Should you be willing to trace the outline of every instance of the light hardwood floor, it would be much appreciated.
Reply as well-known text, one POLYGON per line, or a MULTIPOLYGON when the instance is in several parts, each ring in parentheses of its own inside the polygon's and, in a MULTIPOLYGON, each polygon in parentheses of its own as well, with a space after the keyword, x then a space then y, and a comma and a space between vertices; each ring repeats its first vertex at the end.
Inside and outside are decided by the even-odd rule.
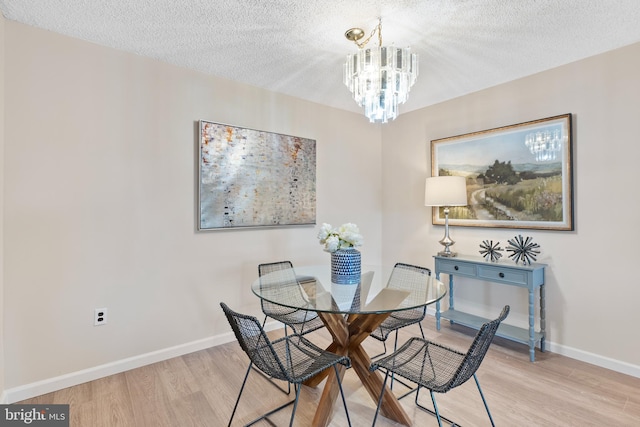
MULTIPOLYGON (((72 427, 111 427, 128 426, 143 427, 226 426, 249 360, 237 344, 233 342, 69 388, 21 402, 41 404, 69 403, 72 427)), ((536 353, 536 362, 530 364, 526 347, 497 337, 477 374, 497 426, 507 427, 522 426, 640 426, 640 379, 618 373, 551 353, 536 353)), ((445 394, 436 396, 441 413, 464 427, 490 425, 473 380, 445 394)), ((289 398, 258 374, 252 371, 233 425, 238 427, 289 398)), ((352 424, 357 427, 371 425, 375 406, 353 372, 347 370, 344 383, 352 424)), ((456 325, 445 325, 438 333, 433 317, 428 316, 424 323, 426 337, 465 351, 475 332, 456 325)), ((296 417, 295 426, 309 426, 322 389, 322 384, 317 389, 303 388, 296 417)), ((416 408, 412 396, 401 401, 417 427, 437 426, 436 418, 416 408)), ((257 426, 288 425, 290 407, 271 417, 272 424, 262 420, 257 426)), ((330 426, 337 427, 347 426, 344 410, 338 398, 330 426)), ((310 334, 311 339, 322 346, 330 341, 325 329, 310 334)), ((370 338, 364 344, 371 355, 382 351, 382 344, 370 338)), ((399 343, 420 332, 416 325, 401 331, 399 343)), ((419 400, 428 408, 431 404, 428 392, 422 392, 419 400)), ((398 425, 380 416, 376 426, 394 426, 398 425)), ((402 386, 395 386, 396 391, 402 390, 402 386)))

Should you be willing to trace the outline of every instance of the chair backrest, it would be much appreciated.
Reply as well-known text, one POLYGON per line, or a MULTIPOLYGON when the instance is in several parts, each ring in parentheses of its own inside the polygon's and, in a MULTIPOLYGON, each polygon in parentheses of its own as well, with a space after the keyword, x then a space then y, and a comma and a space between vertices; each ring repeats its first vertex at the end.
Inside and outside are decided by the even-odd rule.
POLYGON ((248 315, 241 314, 230 309, 225 303, 221 302, 220 305, 241 347, 255 366, 266 374, 282 380, 288 380, 287 374, 285 369, 277 355, 269 338, 256 317, 248 315))
MULTIPOLYGON (((409 305, 413 305, 413 302, 425 302, 424 297, 427 291, 427 276, 431 276, 431 270, 427 268, 403 263, 396 263, 389 278, 387 285, 390 288, 410 291, 411 293, 406 302, 409 305)), ((412 310, 423 316, 426 311, 426 305, 420 308, 412 310)))
POLYGON ((431 274, 431 270, 427 268, 403 263, 396 263, 392 271, 386 286, 397 289, 407 289, 424 288, 425 283, 423 275, 430 276, 431 274))
MULTIPOLYGON (((270 273, 281 273, 281 277, 273 275, 274 277, 278 277, 282 280, 290 279, 291 277, 289 273, 293 271, 293 266, 291 261, 280 261, 276 262, 259 264, 258 269, 259 276, 261 277, 270 273)), ((295 273, 292 278, 295 280, 295 273)))
POLYGON ((511 308, 507 304, 503 309, 499 317, 482 325, 475 337, 469 349, 447 388, 450 389, 462 384, 472 377, 479 367, 487 352, 501 322, 506 318, 511 308))
MULTIPOLYGON (((290 306, 295 307, 303 307, 308 303, 303 295, 301 287, 297 280, 295 271, 290 261, 280 261, 278 262, 259 264, 258 269, 261 291, 265 296, 269 295, 270 299, 285 302, 290 306)), ((274 313, 290 312, 291 310, 262 299, 261 300, 262 308, 265 314, 274 313)))

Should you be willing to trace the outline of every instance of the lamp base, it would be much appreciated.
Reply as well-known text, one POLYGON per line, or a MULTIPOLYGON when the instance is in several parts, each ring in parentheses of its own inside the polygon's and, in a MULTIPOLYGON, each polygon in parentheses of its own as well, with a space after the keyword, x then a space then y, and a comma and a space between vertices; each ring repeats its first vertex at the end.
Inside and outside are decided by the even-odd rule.
POLYGON ((437 255, 443 257, 456 257, 458 253, 454 252, 441 251, 440 253, 439 251, 437 255))
POLYGON ((450 237, 449 232, 449 226, 448 222, 449 208, 445 207, 444 211, 445 217, 445 234, 443 238, 438 242, 445 247, 443 251, 438 252, 438 256, 447 257, 455 257, 457 254, 451 251, 450 247, 455 243, 450 237))

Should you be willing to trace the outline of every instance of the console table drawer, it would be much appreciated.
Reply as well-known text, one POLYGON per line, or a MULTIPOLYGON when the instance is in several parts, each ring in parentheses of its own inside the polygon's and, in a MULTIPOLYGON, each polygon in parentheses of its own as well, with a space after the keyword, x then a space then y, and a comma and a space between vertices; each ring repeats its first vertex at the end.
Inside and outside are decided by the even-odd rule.
POLYGON ((476 269, 476 265, 462 262, 446 261, 438 260, 438 271, 445 273, 450 273, 458 275, 465 275, 473 277, 477 275, 476 269))
POLYGON ((490 266, 478 266, 478 277, 492 281, 503 282, 509 282, 510 284, 527 286, 529 273, 526 271, 490 266))

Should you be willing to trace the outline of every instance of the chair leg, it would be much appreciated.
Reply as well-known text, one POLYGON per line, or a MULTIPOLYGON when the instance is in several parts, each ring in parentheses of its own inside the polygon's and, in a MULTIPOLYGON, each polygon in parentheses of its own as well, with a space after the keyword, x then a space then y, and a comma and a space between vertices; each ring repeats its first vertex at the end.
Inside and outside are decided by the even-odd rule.
POLYGON ((419 397, 419 392, 421 385, 415 388, 417 390, 415 398, 415 403, 417 407, 430 414, 436 417, 438 421, 440 427, 442 426, 442 420, 454 427, 458 425, 449 419, 445 417, 440 415, 437 406, 434 393, 430 391, 432 401, 435 411, 432 410, 419 403, 418 399, 419 397))
POLYGON ((341 395, 343 402, 344 407, 346 416, 347 418, 348 426, 351 427, 350 417, 349 414, 347 406, 346 400, 343 389, 337 365, 334 365, 334 368, 341 395))
POLYGON ((231 427, 231 424, 238 406, 242 393, 246 384, 249 373, 253 367, 253 363, 250 363, 246 373, 242 384, 235 404, 227 427, 231 427))
POLYGON ((435 412, 432 410, 419 403, 419 393, 421 386, 417 386, 416 388, 415 403, 417 407, 434 416, 437 418, 439 426, 442 427, 442 424, 434 394, 430 389, 430 393, 432 402, 435 412))
MULTIPOLYGON (((244 426, 244 427, 248 427, 292 404, 293 406, 289 427, 293 427, 293 423, 294 421, 298 403, 302 386, 299 384, 295 384, 295 399, 288 402, 262 415, 244 426)), ((344 393, 337 366, 334 365, 335 372, 337 377, 339 388, 343 402, 348 423, 348 426, 351 427, 351 424, 344 393)), ((230 421, 228 427, 231 427, 231 422, 239 401, 240 396, 239 396, 230 421)), ((248 374, 246 374, 240 393, 242 393, 248 374)))
POLYGON ((488 406, 476 375, 474 372, 473 376, 477 386, 479 392, 490 420, 492 427, 495 427, 495 425, 488 406))
POLYGON ((372 425, 372 427, 374 427, 379 413, 383 397, 383 395, 385 391, 386 385, 389 375, 389 371, 387 370, 384 381, 382 387, 380 395, 378 399, 378 401, 372 425))
POLYGON ((293 427, 293 423, 296 411, 300 393, 301 389, 301 385, 296 383, 295 388, 296 392, 296 396, 294 401, 294 405, 292 411, 289 427, 293 427))
MULTIPOLYGON (((430 390, 430 394, 435 412, 425 407, 418 402, 419 391, 420 387, 418 387, 418 391, 416 394, 415 404, 421 409, 433 415, 437 418, 439 427, 442 427, 442 420, 446 421, 451 427, 460 427, 456 423, 445 417, 440 415, 438 409, 434 392, 430 390)), ((487 410, 492 426, 495 427, 487 405, 481 390, 479 387, 479 384, 476 377, 476 383, 480 391, 481 396, 485 405, 485 409, 487 410)), ((475 379, 475 373, 474 376, 475 379)))
POLYGON ((264 419, 265 419, 270 423, 272 423, 268 419, 269 416, 276 413, 290 405, 294 404, 294 414, 295 412, 295 405, 297 404, 297 400, 295 399, 287 402, 273 409, 268 412, 261 415, 252 421, 244 425, 243 427, 249 427, 255 424, 264 419))
MULTIPOLYGON (((398 335, 398 329, 395 330, 395 335, 393 351, 394 353, 397 349, 398 335)), ((393 390, 394 381, 395 377, 395 375, 392 371, 391 378, 390 389, 393 390)))
POLYGON ((382 341, 383 347, 383 351, 380 353, 370 357, 370 358, 372 361, 377 359, 385 355, 386 355, 387 351, 386 345, 386 341, 382 341))
POLYGON ((418 326, 419 326, 422 338, 425 339, 425 337, 423 329, 421 322, 418 322, 418 326))
POLYGON ((436 417, 438 421, 439 427, 442 427, 441 417, 440 416, 437 405, 435 397, 433 391, 430 390, 430 393, 434 408, 436 417))

